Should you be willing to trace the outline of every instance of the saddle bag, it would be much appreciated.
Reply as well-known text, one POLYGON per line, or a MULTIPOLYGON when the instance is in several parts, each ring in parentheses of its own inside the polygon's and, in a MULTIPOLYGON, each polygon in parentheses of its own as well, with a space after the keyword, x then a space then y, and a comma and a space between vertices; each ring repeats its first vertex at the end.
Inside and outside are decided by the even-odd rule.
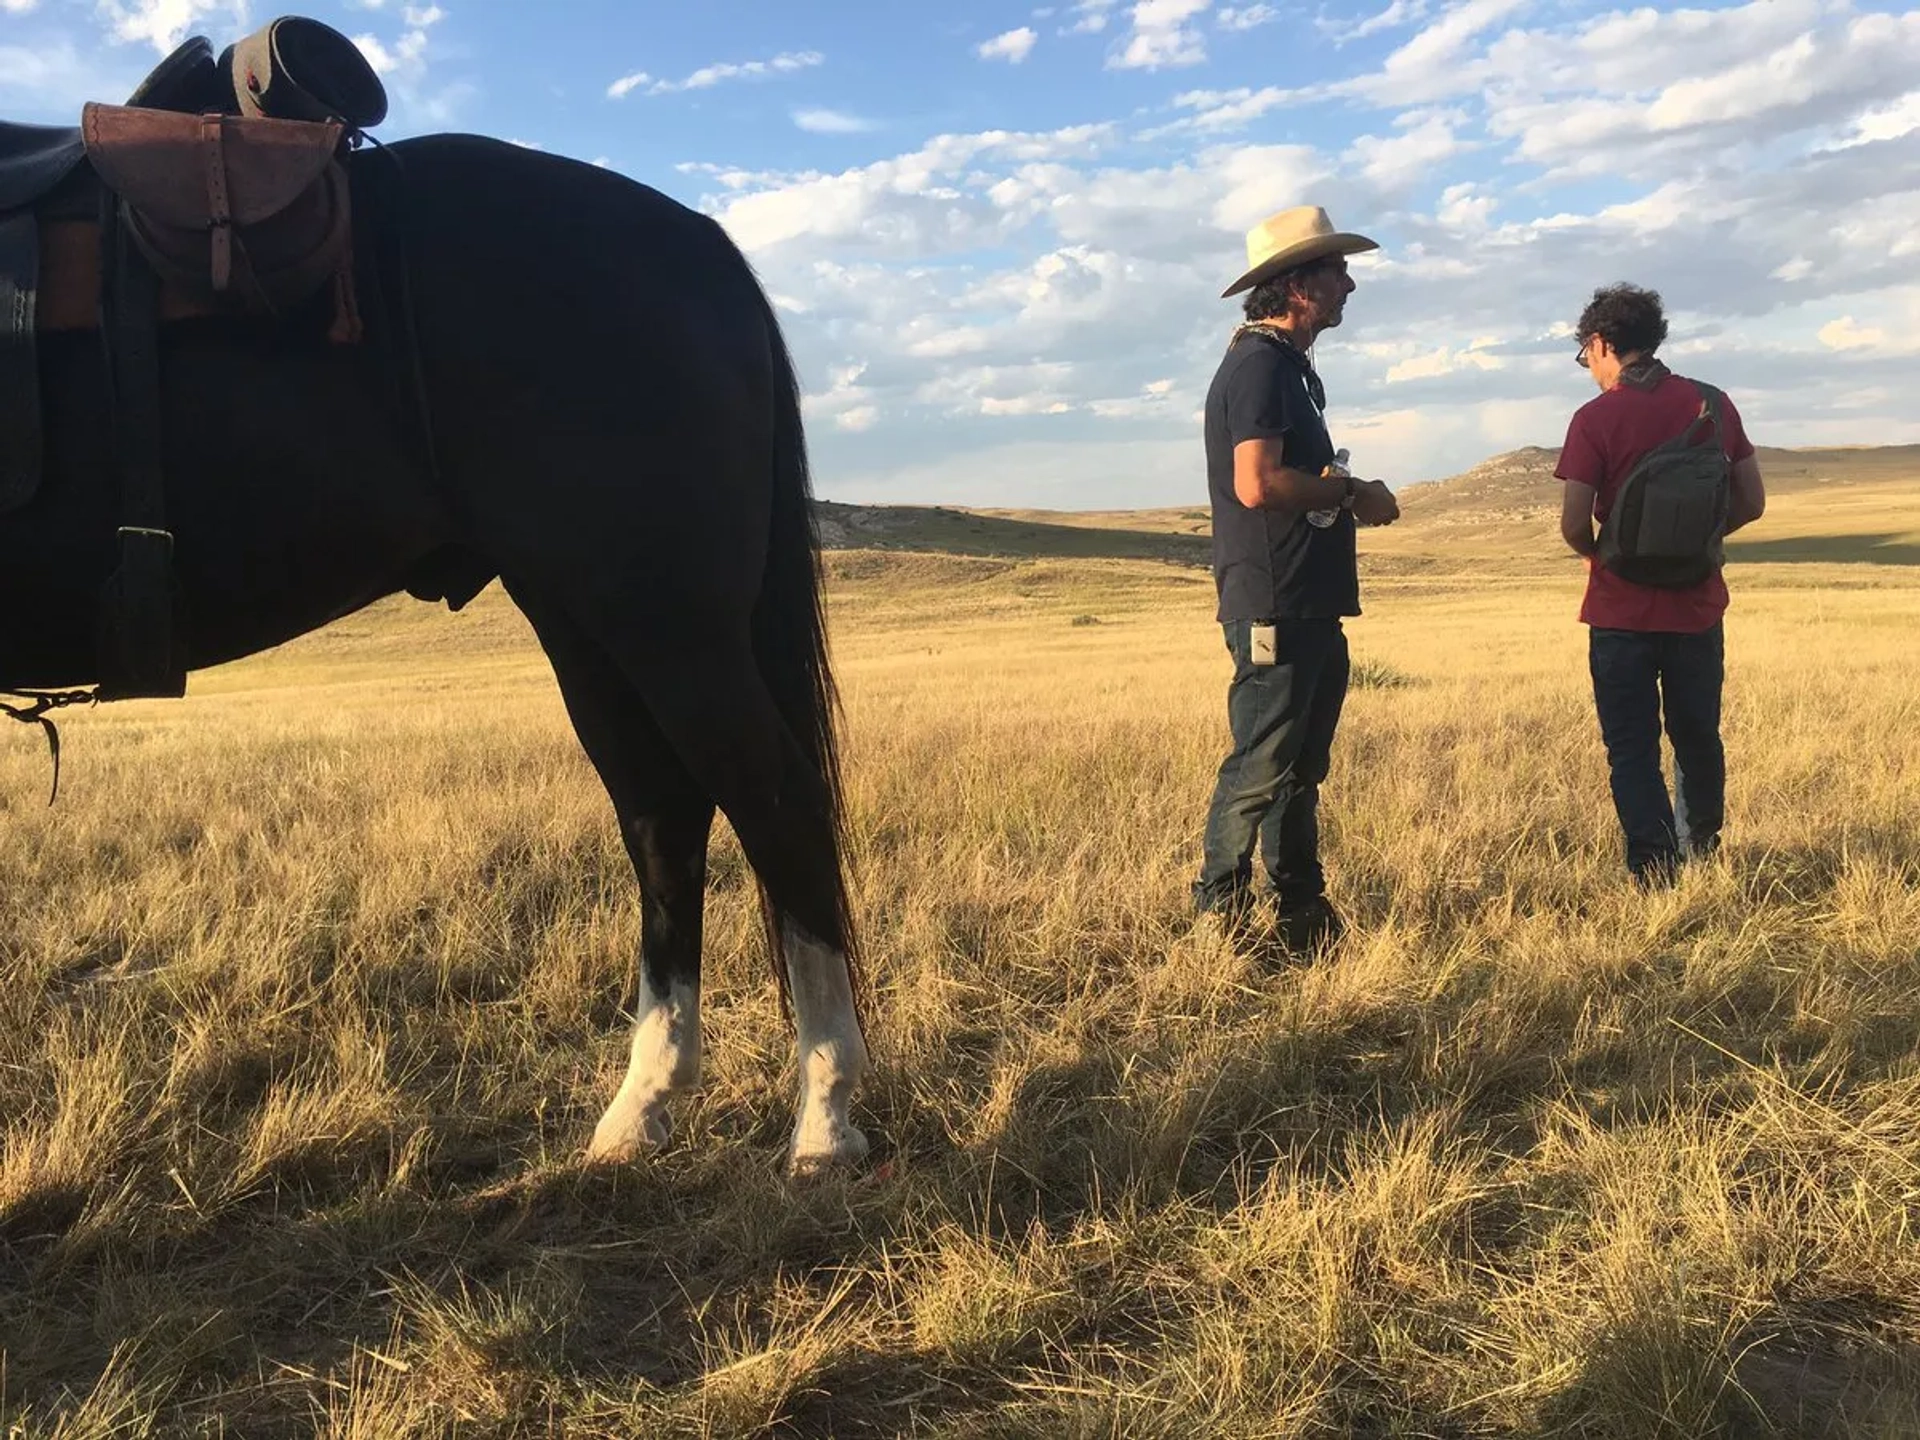
POLYGON ((351 222, 348 180, 339 161, 345 129, 339 121, 300 121, 184 113, 90 103, 83 110, 82 128, 88 159, 102 183, 123 202, 126 230, 164 281, 203 301, 237 301, 255 315, 278 315, 312 297, 330 278, 350 283, 351 222))

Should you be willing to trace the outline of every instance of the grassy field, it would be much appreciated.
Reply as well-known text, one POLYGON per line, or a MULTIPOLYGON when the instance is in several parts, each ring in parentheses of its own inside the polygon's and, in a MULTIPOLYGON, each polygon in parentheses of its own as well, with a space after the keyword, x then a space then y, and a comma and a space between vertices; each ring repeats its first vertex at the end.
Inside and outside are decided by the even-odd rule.
POLYGON ((779 1172, 794 1083, 747 880, 730 837, 717 836, 709 915, 706 1084, 665 1155, 641 1167, 590 1170, 577 1157, 622 1068, 638 914, 628 864, 538 650, 496 592, 458 617, 394 601, 273 653, 195 678, 190 699, 71 714, 59 806, 32 731, 0 733, 0 1430, 17 1437, 601 1435, 1911 1437, 1920 1425, 1920 567, 1920 503, 1908 482, 1785 496, 1737 558, 1729 633, 1730 826, 1722 860, 1652 899, 1623 883, 1575 613, 1580 578, 1537 517, 1406 525, 1367 537, 1367 615, 1350 627, 1359 668, 1323 806, 1335 897, 1356 924, 1345 950, 1319 965, 1267 971, 1187 934, 1184 896, 1224 724, 1226 670, 1206 571, 1180 561, 1048 555, 1033 516, 1007 556, 851 551, 832 556, 836 659, 846 698, 856 895, 872 974, 875 1067, 857 1108, 878 1152, 864 1173, 796 1189, 779 1172))

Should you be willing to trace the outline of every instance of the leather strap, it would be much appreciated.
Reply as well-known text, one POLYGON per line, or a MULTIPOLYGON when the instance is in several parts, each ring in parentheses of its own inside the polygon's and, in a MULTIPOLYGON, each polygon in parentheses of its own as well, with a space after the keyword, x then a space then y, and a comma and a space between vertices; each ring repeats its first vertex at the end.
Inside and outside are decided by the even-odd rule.
POLYGON ((24 504, 36 491, 41 475, 43 448, 35 334, 40 255, 37 219, 30 210, 0 218, 0 513, 24 504))
POLYGON ((162 415, 158 345, 159 280, 131 237, 131 220, 123 204, 108 194, 102 224, 103 267, 106 277, 103 335, 107 348, 117 456, 122 472, 120 563, 101 600, 100 698, 177 697, 185 692, 185 669, 176 662, 172 557, 173 536, 166 529, 162 466, 162 415))
POLYGON ((103 301, 117 451, 123 478, 122 522, 127 525, 164 530, 165 519, 160 470, 160 379, 158 357, 158 279, 134 242, 125 206, 107 197, 108 216, 102 226, 103 270, 106 280, 103 301))
POLYGON ((220 115, 210 114, 201 117, 201 136, 205 152, 210 232, 212 251, 211 275, 214 292, 221 295, 229 289, 232 275, 232 214, 229 200, 224 145, 224 121, 220 115))

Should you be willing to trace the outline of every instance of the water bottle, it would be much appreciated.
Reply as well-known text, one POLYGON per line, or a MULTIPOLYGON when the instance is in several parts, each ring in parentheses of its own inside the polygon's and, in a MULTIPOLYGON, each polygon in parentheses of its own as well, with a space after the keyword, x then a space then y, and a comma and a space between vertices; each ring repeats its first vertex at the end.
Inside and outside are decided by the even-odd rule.
MULTIPOLYGON (((1348 464, 1350 457, 1350 451, 1344 447, 1337 450, 1333 461, 1323 468, 1322 476, 1329 478, 1349 478, 1352 474, 1348 464)), ((1343 506, 1336 506, 1307 512, 1308 522, 1317 528, 1328 528, 1336 522, 1343 506)))

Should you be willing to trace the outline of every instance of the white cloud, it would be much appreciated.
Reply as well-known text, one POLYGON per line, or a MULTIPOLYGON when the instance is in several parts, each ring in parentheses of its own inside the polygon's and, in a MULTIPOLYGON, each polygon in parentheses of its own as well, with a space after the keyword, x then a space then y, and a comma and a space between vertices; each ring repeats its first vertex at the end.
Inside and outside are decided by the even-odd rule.
MULTIPOLYGON (((472 82, 429 83, 434 61, 433 32, 448 19, 447 11, 437 4, 400 4, 396 12, 403 29, 390 40, 368 32, 351 38, 384 81, 393 106, 389 125, 445 129, 457 123, 466 104, 478 93, 472 82)), ((364 7, 385 14, 396 13, 384 4, 364 7)))
POLYGON ((1031 27, 1021 27, 1000 34, 976 46, 976 53, 980 58, 1005 60, 1013 64, 1019 64, 1027 58, 1034 48, 1038 38, 1036 33, 1031 27))
POLYGON ((814 51, 780 53, 766 60, 718 63, 699 68, 681 80, 656 79, 644 71, 630 73, 612 82, 605 91, 610 98, 621 99, 638 89, 654 95, 704 90, 732 80, 756 79, 785 74, 816 67, 824 63, 825 55, 814 51))
POLYGON ((1147 133, 1146 138, 1159 138, 1184 131, 1229 131, 1243 128, 1273 110, 1295 103, 1308 93, 1300 90, 1270 86, 1257 90, 1242 88, 1226 91, 1193 91, 1177 94, 1173 100, 1174 107, 1192 111, 1189 116, 1147 133))
POLYGON ((1087 407, 1095 416, 1108 419, 1134 419, 1163 416, 1184 409, 1190 410, 1199 397, 1180 393, 1177 382, 1169 377, 1144 383, 1137 394, 1124 397, 1092 400, 1087 407))
POLYGON ((1387 104, 1421 103, 1472 88, 1461 73, 1462 53, 1476 37, 1525 5, 1529 0, 1461 0, 1389 55, 1379 74, 1343 87, 1387 104))
POLYGON ((1465 118, 1456 114, 1412 111, 1396 118, 1401 133, 1392 137, 1360 136, 1352 146, 1351 157, 1357 161, 1363 175, 1390 190, 1430 175, 1439 165, 1467 148, 1456 138, 1455 127, 1465 118))
POLYGON ((1318 87, 1315 97, 1348 97, 1391 109, 1449 99, 1479 99, 1494 135, 1520 141, 1519 156, 1567 174, 1642 173, 1676 151, 1703 154, 1731 143, 1751 147, 1814 124, 1854 117, 1876 102, 1890 106, 1889 128, 1899 129, 1897 100, 1912 90, 1911 76, 1920 60, 1920 15, 1853 14, 1846 0, 1756 0, 1724 10, 1637 10, 1607 13, 1561 29, 1494 29, 1526 0, 1464 0, 1396 51, 1379 70, 1318 87))
POLYGON ((1120 69, 1152 69, 1191 66, 1205 61, 1206 53, 1204 38, 1191 21, 1211 7, 1212 0, 1138 0, 1131 8, 1131 33, 1108 60, 1109 67, 1120 69))
POLYGON ((99 12, 108 23, 110 36, 117 41, 147 43, 163 55, 172 51, 209 16, 224 16, 229 25, 243 25, 247 18, 246 0, 99 0, 99 12))
POLYGON ((980 163, 1037 162, 1096 153, 1112 132, 1105 126, 1082 126, 1049 133, 992 132, 934 137, 917 151, 834 174, 760 175, 721 171, 715 178, 732 194, 712 206, 721 221, 749 249, 761 250, 809 240, 865 249, 898 259, 929 258, 1001 237, 1026 219, 994 201, 987 186, 966 187, 964 182, 980 163))
POLYGON ((1072 409, 1067 386, 1072 377, 1072 366, 1066 362, 1046 361, 993 366, 943 367, 916 389, 915 400, 962 416, 1009 417, 1065 415, 1072 409))
POLYGON ((1886 343, 1887 333, 1879 327, 1858 325, 1851 315, 1845 315, 1821 327, 1817 334, 1821 343, 1834 350, 1848 350, 1878 347, 1886 343))
POLYGON ((1630 41, 1653 57, 1625 82, 1636 89, 1520 95, 1511 91, 1490 112, 1489 127, 1499 137, 1517 139, 1519 156, 1569 175, 1609 173, 1638 179, 1695 159, 1707 164, 1734 151, 1749 152, 1813 127, 1838 127, 1851 121, 1857 143, 1896 137, 1902 101, 1920 64, 1920 11, 1899 18, 1872 14, 1840 26, 1781 37, 1772 14, 1755 14, 1748 26, 1730 26, 1708 38, 1685 31, 1627 34, 1614 27, 1597 27, 1590 35, 1612 32, 1608 46, 1595 48, 1604 70, 1616 69, 1613 47, 1630 41))
POLYGON ((1223 7, 1217 14, 1216 23, 1221 30, 1232 32, 1247 31, 1277 20, 1280 13, 1273 5, 1256 3, 1238 7, 1230 6, 1223 7))
POLYGON ((36 8, 37 0, 0 0, 0 10, 13 14, 26 14, 36 8))
MULTIPOLYGON (((1112 424, 1102 424, 1104 432, 1059 439, 993 440, 968 451, 941 450, 916 459, 854 460, 836 481, 834 498, 868 502, 898 501, 907 497, 925 502, 970 505, 1045 506, 1065 509, 1118 508, 1167 504, 1169 492, 1191 498, 1195 456, 1193 439, 1164 440, 1112 439, 1112 424)), ((1032 423, 1057 431, 1073 422, 1063 417, 1032 423)))
POLYGON ((1480 372, 1497 371, 1505 367, 1505 359, 1489 350, 1496 342, 1490 338, 1482 338, 1461 349, 1442 348, 1409 357, 1390 366, 1383 377, 1386 384, 1444 376, 1470 370, 1480 372))
POLYGON ((1901 138, 1920 129, 1920 91, 1912 91, 1884 107, 1860 116, 1854 123, 1850 135, 1840 144, 1848 146, 1901 138))
POLYGON ((1078 0, 1072 10, 1077 19, 1062 32, 1066 34, 1095 34, 1104 31, 1109 22, 1116 0, 1078 0))
POLYGON ((758 78, 774 74, 786 74, 824 64, 824 56, 816 51, 778 54, 769 60, 714 64, 697 70, 679 82, 659 82, 654 88, 656 92, 706 89, 726 81, 737 79, 758 78))
POLYGON ((1497 197, 1484 193, 1475 183, 1467 182, 1448 186, 1442 193, 1434 215, 1439 224, 1459 235, 1464 236, 1487 229, 1499 204, 1497 197))
MULTIPOLYGON (((1595 285, 1621 278, 1655 286, 1668 297, 1673 361, 1728 386, 1763 443, 1874 442, 1920 433, 1907 404, 1920 312, 1920 127, 1909 123, 1917 25, 1905 17, 1858 15, 1842 0, 1770 0, 1712 12, 1638 10, 1576 16, 1511 0, 1468 0, 1425 13, 1389 6, 1349 28, 1428 24, 1381 64, 1329 70, 1301 86, 1190 89, 1135 126, 943 135, 846 169, 779 173, 697 164, 701 204, 740 241, 780 302, 819 423, 823 494, 882 498, 1077 504, 1170 503, 1194 496, 1198 407, 1237 309, 1217 293, 1243 265, 1243 229, 1279 207, 1313 202, 1385 246, 1353 263, 1358 289, 1343 326, 1319 346, 1336 436, 1366 471, 1397 482, 1447 475, 1518 443, 1554 444, 1592 386, 1572 365, 1567 329, 1595 285), (1244 143, 1236 128, 1312 101, 1323 144, 1244 143), (905 434, 930 438, 927 460, 903 461, 905 434)), ((1142 6, 1060 9, 1059 25, 1113 16, 1111 64, 1138 35, 1142 6)), ((1162 31, 1214 26, 1222 10, 1189 4, 1145 16, 1162 31)))
POLYGON ((1385 9, 1358 21, 1350 22, 1323 17, 1315 20, 1320 29, 1340 45, 1413 22, 1424 17, 1429 7, 1425 0, 1393 0, 1385 9))
POLYGON ((1817 60, 1817 45, 1812 34, 1803 34, 1789 44, 1758 60, 1712 73, 1679 81, 1662 91, 1647 112, 1648 125, 1655 130, 1673 130, 1702 125, 1744 120, 1783 104, 1802 103, 1817 91, 1817 79, 1811 72, 1817 60))
POLYGON ((354 42, 378 74, 415 94, 424 79, 428 63, 429 31, 446 18, 446 12, 436 5, 421 7, 408 5, 401 8, 401 17, 406 27, 396 41, 390 45, 370 34, 353 37, 354 42))
POLYGON ((881 418, 881 410, 873 402, 873 392, 860 382, 868 367, 864 360, 830 367, 826 389, 803 396, 803 411, 811 419, 824 419, 840 431, 858 434, 874 428, 881 418))
POLYGON ((1331 161, 1309 147, 1294 145, 1218 147, 1202 153, 1202 161, 1219 191, 1210 214, 1215 225, 1242 243, 1245 231, 1276 211, 1296 204, 1331 174, 1331 161))
POLYGON ((979 414, 990 417, 1045 415, 1053 416, 1068 414, 1074 407, 1067 402, 1056 398, 1031 395, 1018 395, 1010 397, 981 397, 979 401, 979 414))
POLYGON ((864 133, 878 128, 875 122, 846 112, 827 108, 805 108, 792 111, 792 119, 799 129, 812 133, 842 135, 864 133))
POLYGON ((375 36, 363 35, 354 37, 354 41, 375 71, 382 76, 390 78, 405 72, 419 69, 423 65, 428 36, 423 31, 408 31, 391 48, 375 36))

